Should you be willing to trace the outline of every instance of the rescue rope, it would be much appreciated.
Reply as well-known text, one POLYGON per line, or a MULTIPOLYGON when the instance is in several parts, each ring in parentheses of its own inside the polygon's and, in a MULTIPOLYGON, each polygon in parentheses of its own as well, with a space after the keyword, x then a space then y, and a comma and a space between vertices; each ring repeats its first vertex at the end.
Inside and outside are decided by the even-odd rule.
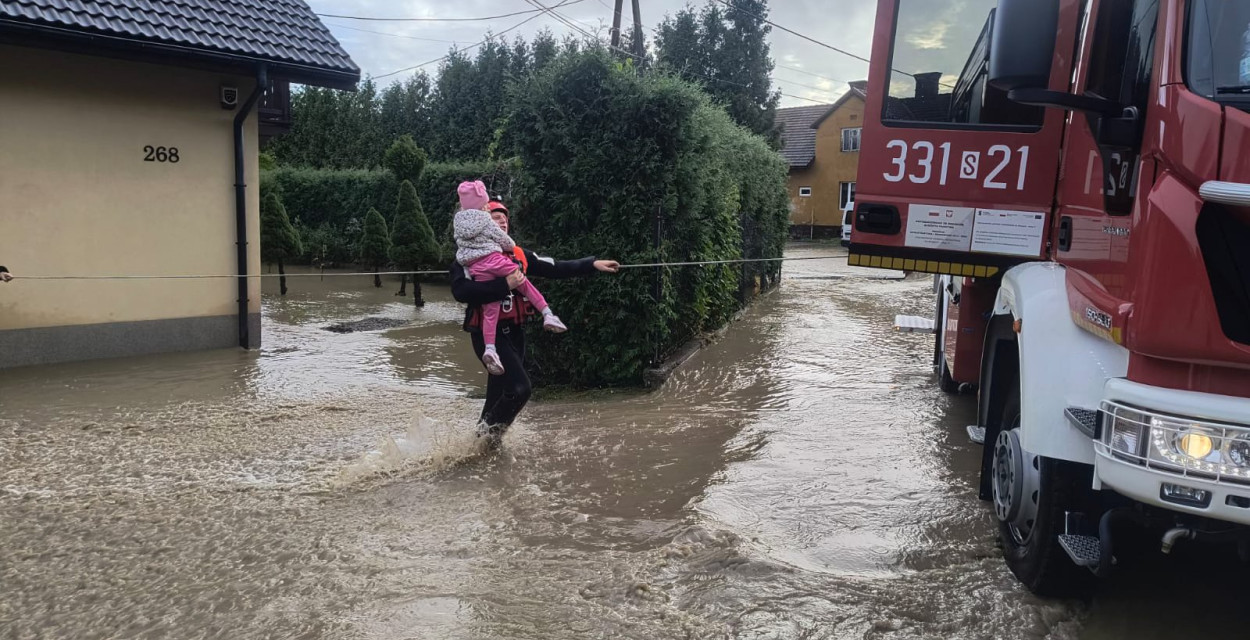
MULTIPOLYGON (((206 274, 168 275, 60 275, 56 276, 40 275, 14 275, 13 280, 140 280, 165 279, 236 279, 241 277, 254 278, 262 278, 339 277, 385 276, 406 275, 445 275, 447 270, 407 271, 367 272, 292 273, 286 274, 275 273, 240 275, 206 274)), ((769 258, 675 262, 646 263, 638 264, 620 264, 620 270, 628 269, 717 265, 769 262, 786 262, 816 260, 836 260, 840 256, 821 256, 815 257, 769 258)))
POLYGON ((447 270, 435 271, 360 272, 344 273, 337 272, 327 273, 250 274, 246 276, 214 274, 162 275, 127 275, 59 276, 40 276, 14 275, 12 280, 121 280, 144 279, 237 279, 241 277, 252 278, 266 278, 331 277, 403 275, 427 275, 446 274, 447 270))
POLYGON ((814 260, 836 260, 840 256, 820 256, 815 257, 771 258, 746 259, 676 262, 651 263, 620 265, 620 269, 667 267, 692 266, 715 265, 767 262, 780 262, 814 260))

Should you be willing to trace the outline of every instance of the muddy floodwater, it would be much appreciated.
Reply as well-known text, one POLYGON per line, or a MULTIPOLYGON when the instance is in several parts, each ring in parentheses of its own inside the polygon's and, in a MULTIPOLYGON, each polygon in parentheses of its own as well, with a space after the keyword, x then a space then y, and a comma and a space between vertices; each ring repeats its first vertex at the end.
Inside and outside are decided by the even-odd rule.
MULTIPOLYGON (((789 254, 829 258, 786 264, 783 283, 655 393, 599 393, 533 402, 498 455, 479 455, 470 433, 485 377, 458 325, 463 313, 444 287, 427 286, 424 310, 394 296, 395 282, 374 290, 369 278, 297 279, 285 300, 265 281, 264 350, 191 353, 0 372, 0 638, 322 638, 412 639, 560 638, 1247 638, 1246 567, 1226 555, 1181 547, 1171 558, 1150 554, 1125 565, 1092 602, 1038 600, 1018 586, 1000 560, 991 514, 974 492, 979 451, 963 433, 975 418, 972 399, 938 393, 930 372, 932 337, 897 335, 890 326, 895 313, 930 314, 931 280, 849 268, 840 248, 797 245, 789 254), (400 328, 339 334, 324 327, 368 317, 412 320, 400 328)), ((17 282, 0 294, 20 296, 22 288, 57 284, 17 282)), ((101 287, 143 287, 142 281, 104 282, 101 287)))

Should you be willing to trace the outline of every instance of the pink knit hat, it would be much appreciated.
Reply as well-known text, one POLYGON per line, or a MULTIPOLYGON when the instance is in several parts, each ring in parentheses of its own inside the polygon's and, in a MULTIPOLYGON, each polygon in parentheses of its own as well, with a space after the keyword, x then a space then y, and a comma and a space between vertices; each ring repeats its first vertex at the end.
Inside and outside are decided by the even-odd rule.
POLYGON ((489 199, 485 185, 480 180, 471 182, 467 181, 461 183, 458 188, 458 193, 462 210, 480 210, 488 203, 489 199))

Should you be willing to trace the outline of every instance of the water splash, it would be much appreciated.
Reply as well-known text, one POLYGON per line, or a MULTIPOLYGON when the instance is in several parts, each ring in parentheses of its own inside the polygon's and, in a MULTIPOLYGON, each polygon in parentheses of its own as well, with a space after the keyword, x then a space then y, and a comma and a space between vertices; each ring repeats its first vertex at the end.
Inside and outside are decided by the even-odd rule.
POLYGON ((341 468, 331 483, 331 488, 342 489, 364 485, 369 486, 378 481, 400 476, 405 477, 436 473, 454 468, 490 453, 485 440, 476 436, 475 429, 450 421, 440 422, 419 414, 402 435, 389 434, 383 437, 377 446, 341 468))

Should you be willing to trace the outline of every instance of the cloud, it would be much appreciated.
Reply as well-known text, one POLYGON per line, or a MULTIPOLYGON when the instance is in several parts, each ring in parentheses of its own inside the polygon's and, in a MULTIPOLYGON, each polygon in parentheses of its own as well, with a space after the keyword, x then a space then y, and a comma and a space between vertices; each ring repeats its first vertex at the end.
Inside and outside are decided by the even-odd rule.
POLYGON ((901 0, 893 62, 895 70, 911 73, 942 72, 942 82, 953 85, 963 67, 985 24, 990 12, 997 4, 996 0, 901 0))
MULTIPOLYGON (((454 42, 464 47, 480 41, 488 31, 498 33, 531 16, 524 15, 483 22, 430 23, 357 21, 338 18, 322 19, 366 74, 377 76, 444 56, 454 42)), ((782 96, 783 107, 813 104, 804 98, 830 102, 845 90, 844 82, 867 78, 867 64, 776 29, 769 34, 772 55, 776 62, 819 77, 777 68, 774 87, 791 96, 782 96), (800 85, 819 86, 823 91, 813 91, 800 85)), ((769 19, 813 38, 867 57, 870 53, 875 14, 874 3, 857 0, 829 0, 815 1, 773 0, 769 19)), ((307 0, 316 12, 346 15, 388 17, 470 17, 498 15, 526 9, 529 5, 512 0, 459 0, 453 3, 431 0, 307 0)), ((611 20, 611 0, 582 0, 559 10, 559 14, 580 22, 579 28, 605 33, 611 20)), ((688 0, 649 0, 642 4, 644 28, 650 34, 666 14, 674 14, 687 4, 688 0)), ((549 29, 558 37, 577 33, 551 16, 540 16, 507 35, 530 39, 542 29, 549 29)), ((385 78, 382 83, 408 78, 412 71, 385 78)), ((561 0, 538 0, 549 7, 561 0)), ((692 4, 700 7, 704 0, 692 0, 692 4)), ((633 17, 626 10, 625 21, 633 17)), ((426 67, 433 74, 437 66, 426 67)))
POLYGON ((925 50, 946 49, 945 41, 951 26, 949 22, 931 24, 927 29, 919 32, 914 32, 906 36, 905 41, 916 49, 925 50))
POLYGON ((923 9, 912 8, 920 13, 937 10, 938 13, 921 24, 919 28, 906 36, 905 40, 914 47, 921 50, 935 50, 947 48, 947 39, 953 27, 958 24, 964 17, 964 12, 967 7, 967 0, 950 0, 946 3, 927 2, 923 9))

